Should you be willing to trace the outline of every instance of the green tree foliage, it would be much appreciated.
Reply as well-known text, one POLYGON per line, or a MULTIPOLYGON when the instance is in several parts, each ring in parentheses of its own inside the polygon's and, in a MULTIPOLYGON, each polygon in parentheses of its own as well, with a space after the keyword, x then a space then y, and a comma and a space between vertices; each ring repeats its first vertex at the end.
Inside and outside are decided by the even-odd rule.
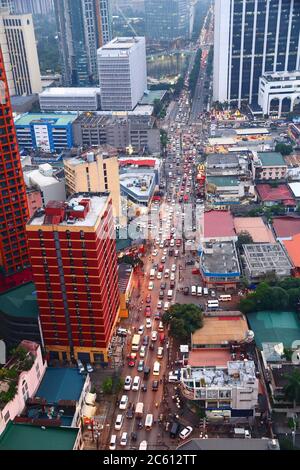
POLYGON ((113 390, 113 381, 111 377, 107 377, 102 384, 102 389, 105 395, 106 394, 112 394, 113 390))
POLYGON ((207 78, 210 78, 212 74, 213 68, 214 49, 214 48, 215 47, 211 46, 209 52, 207 59, 207 65, 206 72, 207 78))
POLYGON ((293 402, 293 405, 295 409, 297 403, 300 403, 300 370, 295 368, 290 374, 286 374, 287 383, 284 387, 284 389, 285 397, 289 400, 293 402))
POLYGON ((253 243, 253 240, 251 235, 246 231, 242 231, 238 236, 237 247, 240 248, 245 244, 249 244, 253 243))
POLYGON ((170 333, 173 337, 182 342, 189 342, 191 334, 195 331, 203 326, 203 314, 201 309, 197 306, 193 304, 174 304, 168 311, 164 313, 163 318, 163 323, 169 325, 170 329, 170 333))
POLYGON ((163 149, 165 149, 167 147, 168 141, 168 136, 167 132, 163 129, 162 128, 160 132, 161 140, 161 144, 163 149))
POLYGON ((275 148, 275 151, 280 153, 284 156, 286 156, 290 155, 293 151, 293 146, 291 145, 287 145, 283 143, 278 143, 275 148))
POLYGON ((189 81, 189 88, 192 98, 194 95, 197 83, 201 65, 202 54, 202 50, 200 49, 199 48, 196 54, 194 65, 190 74, 189 81))

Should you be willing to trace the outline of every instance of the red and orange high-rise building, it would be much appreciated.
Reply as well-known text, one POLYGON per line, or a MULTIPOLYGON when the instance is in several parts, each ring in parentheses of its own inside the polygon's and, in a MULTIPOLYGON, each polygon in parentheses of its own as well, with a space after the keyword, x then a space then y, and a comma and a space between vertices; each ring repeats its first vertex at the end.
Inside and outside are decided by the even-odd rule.
POLYGON ((71 360, 79 358, 86 361, 107 361, 107 351, 119 313, 120 303, 118 285, 118 270, 112 206, 112 200, 109 193, 77 193, 66 202, 50 201, 44 210, 37 211, 27 224, 27 234, 34 281, 36 286, 44 344, 47 352, 54 358, 71 360))
POLYGON ((29 267, 28 247, 27 247, 25 226, 29 217, 26 192, 21 165, 8 88, 7 80, 4 67, 4 62, 2 52, 0 47, 0 291, 13 287, 31 278, 29 267))

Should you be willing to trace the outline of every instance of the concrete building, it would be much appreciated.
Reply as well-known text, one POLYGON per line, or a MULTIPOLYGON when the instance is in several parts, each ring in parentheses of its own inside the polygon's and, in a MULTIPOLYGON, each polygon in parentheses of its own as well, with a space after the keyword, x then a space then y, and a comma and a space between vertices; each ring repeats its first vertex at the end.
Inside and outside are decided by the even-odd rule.
POLYGON ((112 200, 108 193, 80 193, 74 195, 66 202, 51 201, 46 207, 45 211, 41 211, 28 221, 26 228, 30 256, 40 313, 41 324, 46 351, 54 358, 62 360, 80 359, 86 362, 108 362, 108 349, 119 314, 119 297, 115 232, 113 220, 112 200))
POLYGON ((285 180, 287 175, 287 165, 284 159, 280 153, 276 152, 257 152, 253 152, 252 168, 253 178, 256 180, 262 180, 266 181, 273 180, 285 180))
POLYGON ((259 438, 255 438, 251 437, 251 439, 239 438, 232 438, 236 436, 233 436, 229 438, 221 438, 223 437, 205 439, 201 438, 194 438, 187 441, 177 447, 177 450, 186 452, 187 451, 215 451, 261 451, 280 450, 280 446, 277 439, 259 438))
POLYGON ((27 189, 26 193, 27 197, 28 206, 29 212, 29 217, 31 218, 37 210, 41 208, 43 206, 43 202, 42 195, 40 191, 41 190, 33 189, 27 189))
POLYGON ((10 95, 30 95, 40 93, 42 90, 41 78, 32 15, 20 15, 10 14, 8 10, 3 9, 0 15, 0 46, 2 50, 4 61, 4 66, 6 71, 10 95))
POLYGON ((243 153, 233 152, 229 154, 208 154, 206 162, 206 176, 250 176, 249 165, 249 157, 246 152, 243 153))
POLYGON ((191 20, 190 3, 186 0, 171 0, 167 2, 159 0, 145 0, 146 35, 147 39, 155 41, 173 41, 179 39, 183 39, 188 40, 190 37, 190 24, 191 20))
POLYGON ((225 205, 239 204, 243 200, 247 200, 252 201, 256 199, 254 184, 251 177, 243 179, 237 176, 207 176, 206 181, 206 192, 207 202, 211 205, 221 207, 225 205))
POLYGON ((213 210, 209 211, 205 211, 204 214, 203 227, 200 236, 202 243, 213 243, 218 242, 237 241, 237 234, 235 231, 234 222, 232 214, 228 211, 222 211, 213 210))
POLYGON ((300 71, 296 71, 292 72, 279 72, 271 73, 273 72, 266 73, 260 78, 259 85, 259 94, 258 103, 261 108, 264 115, 280 117, 284 114, 287 114, 291 112, 295 112, 300 109, 300 71))
POLYGON ((240 281, 241 271, 239 264, 239 260, 234 242, 228 242, 203 243, 201 247, 200 258, 200 273, 206 287, 214 289, 226 290, 235 289, 240 281))
POLYGON ((89 151, 84 153, 77 157, 68 159, 64 159, 65 181, 68 194, 72 194, 82 192, 110 192, 112 199, 114 217, 120 218, 121 207, 120 184, 119 172, 118 155, 116 149, 109 146, 103 146, 98 148, 94 148, 89 151))
POLYGON ((290 276, 291 274, 292 265, 282 246, 278 243, 259 243, 257 244, 253 244, 243 245, 243 255, 242 257, 246 267, 245 270, 245 275, 252 281, 259 281, 260 279, 265 277, 266 273, 274 273, 277 277, 282 278, 290 276))
POLYGON ((155 176, 155 182, 158 186, 160 184, 160 180, 162 167, 162 160, 158 158, 154 158, 138 157, 132 156, 130 157, 120 157, 119 160, 120 174, 127 174, 132 176, 136 175, 138 177, 141 172, 145 174, 147 173, 155 176))
POLYGON ((26 166, 23 171, 24 176, 24 180, 27 188, 36 190, 40 192, 42 200, 42 205, 47 205, 51 200, 60 201, 66 201, 66 196, 65 181, 56 177, 52 166, 48 164, 41 164, 38 168, 26 170, 26 166))
POLYGON ((28 398, 32 398, 35 394, 41 382, 48 364, 43 359, 40 345, 33 342, 24 340, 17 346, 25 352, 25 358, 22 362, 16 355, 12 355, 11 359, 7 363, 2 369, 3 374, 0 380, 0 386, 1 392, 5 392, 9 391, 12 385, 13 379, 5 378, 5 372, 14 367, 17 371, 17 379, 16 394, 12 400, 0 400, 0 435, 3 433, 9 422, 14 420, 24 409, 28 398), (30 362, 31 366, 28 370, 26 361, 30 362))
POLYGON ((155 174, 147 172, 139 171, 141 172, 130 174, 132 173, 125 173, 120 175, 120 180, 121 194, 126 197, 134 203, 138 205, 145 206, 149 205, 153 197, 156 185, 155 178, 155 174))
POLYGON ((273 187, 271 184, 257 184, 255 188, 259 198, 263 205, 270 207, 276 205, 281 205, 285 207, 286 212, 294 212, 296 208, 297 204, 293 194, 291 190, 287 184, 281 184, 281 183, 273 187))
POLYGON ((256 370, 254 361, 228 361, 226 367, 187 367, 181 369, 181 377, 180 386, 183 396, 190 400, 197 401, 203 403, 206 411, 216 410, 220 409, 222 411, 226 407, 228 417, 241 416, 246 416, 250 418, 254 418, 255 409, 258 404, 258 394, 259 382, 256 376, 256 370))
POLYGON ((282 216, 280 217, 274 217, 272 221, 273 226, 273 230, 277 240, 279 241, 284 240, 291 240, 294 235, 300 234, 300 217, 286 216, 282 216))
POLYGON ((90 112, 100 110, 100 88, 61 88, 55 87, 53 88, 48 88, 39 94, 40 107, 42 112, 86 111, 90 112))
POLYGON ((160 137, 160 130, 156 127, 155 120, 151 115, 124 115, 123 113, 115 114, 110 114, 100 112, 96 113, 83 113, 73 122, 74 141, 75 145, 81 147, 97 147, 104 144, 110 145, 118 149, 123 150, 131 146, 135 152, 145 151, 151 153, 160 153, 161 148, 160 137))
POLYGON ((17 13, 24 13, 41 14, 45 15, 53 12, 54 7, 53 5, 53 1, 51 0, 11 0, 14 6, 14 11, 17 13))
POLYGON ((234 102, 240 106, 243 100, 257 105, 259 93, 259 79, 267 72, 292 72, 300 68, 299 28, 300 22, 300 5, 298 1, 290 0, 272 0, 260 1, 238 0, 215 0, 214 54, 214 101, 223 101, 234 102))
POLYGON ((146 52, 145 41, 144 37, 131 37, 126 38, 116 38, 98 50, 98 65, 99 81, 101 92, 101 105, 103 110, 110 111, 128 111, 134 109, 143 96, 147 86, 146 52))
POLYGON ((300 144, 300 124, 294 123, 290 123, 289 125, 289 129, 288 131, 289 135, 292 139, 297 145, 298 147, 300 144))
POLYGON ((58 114, 53 113, 43 114, 44 113, 36 114, 29 113, 15 118, 15 124, 18 142, 20 149, 32 150, 33 149, 40 149, 47 152, 60 152, 65 149, 69 149, 73 147, 73 133, 72 124, 78 115, 75 113, 58 114))

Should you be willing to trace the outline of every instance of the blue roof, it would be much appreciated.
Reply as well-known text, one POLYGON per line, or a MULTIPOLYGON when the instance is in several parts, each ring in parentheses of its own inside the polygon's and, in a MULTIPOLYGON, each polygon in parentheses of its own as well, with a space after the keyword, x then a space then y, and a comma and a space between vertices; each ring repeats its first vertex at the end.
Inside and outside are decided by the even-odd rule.
POLYGON ((47 368, 45 374, 38 390, 35 396, 46 399, 49 404, 56 403, 60 400, 73 400, 78 401, 80 397, 85 381, 85 377, 79 374, 77 369, 63 368, 47 368))

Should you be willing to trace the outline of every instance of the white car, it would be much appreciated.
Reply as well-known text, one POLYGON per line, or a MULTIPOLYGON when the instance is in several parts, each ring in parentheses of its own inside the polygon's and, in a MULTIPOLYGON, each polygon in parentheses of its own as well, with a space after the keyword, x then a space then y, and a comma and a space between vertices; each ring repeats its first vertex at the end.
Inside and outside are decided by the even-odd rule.
POLYGON ((130 376, 126 376, 124 384, 124 390, 129 391, 131 389, 132 381, 132 377, 130 376))
POLYGON ((115 423, 115 430, 121 430, 122 424, 123 426, 124 416, 122 414, 118 414, 120 415, 117 415, 115 423))
POLYGON ((175 273, 177 269, 177 268, 176 264, 173 264, 171 268, 172 273, 175 273))
POLYGON ((150 319, 148 317, 146 320, 146 328, 148 329, 152 327, 152 323, 150 319))
POLYGON ((144 325, 140 325, 139 329, 138 330, 138 334, 142 335, 144 332, 144 325))
POLYGON ((152 291, 154 287, 154 283, 151 281, 150 283, 149 281, 148 290, 151 291, 152 291))
POLYGON ((168 250, 166 249, 163 250, 163 254, 165 257, 168 253, 168 250))
POLYGON ((157 275, 157 279, 160 280, 162 279, 162 272, 158 272, 157 275))
POLYGON ((139 376, 135 376, 133 380, 132 389, 132 391, 138 391, 140 387, 140 378, 139 376))
POLYGON ((164 275, 165 278, 169 278, 170 272, 170 270, 168 269, 166 269, 164 275))
POLYGON ((141 358, 144 358, 146 353, 146 346, 142 345, 140 349, 139 354, 141 358))
POLYGON ((182 430, 179 434, 179 437, 183 440, 184 440, 193 432, 193 428, 190 426, 188 426, 182 430))
POLYGON ((120 444, 122 446, 126 446, 127 444, 128 438, 128 434, 127 432, 123 432, 121 437, 120 444))
POLYGON ((123 395, 120 401, 119 408, 119 409, 124 410, 127 408, 128 402, 128 397, 127 395, 123 395))
POLYGON ((162 301, 158 301, 157 306, 157 308, 158 310, 162 309, 163 303, 162 301))
POLYGON ((159 246, 160 248, 164 248, 164 243, 162 241, 159 246))
POLYGON ((151 341, 157 341, 158 335, 157 331, 152 331, 151 337, 151 341))
POLYGON ((152 256, 155 257, 158 255, 158 250, 154 250, 152 253, 152 256))

